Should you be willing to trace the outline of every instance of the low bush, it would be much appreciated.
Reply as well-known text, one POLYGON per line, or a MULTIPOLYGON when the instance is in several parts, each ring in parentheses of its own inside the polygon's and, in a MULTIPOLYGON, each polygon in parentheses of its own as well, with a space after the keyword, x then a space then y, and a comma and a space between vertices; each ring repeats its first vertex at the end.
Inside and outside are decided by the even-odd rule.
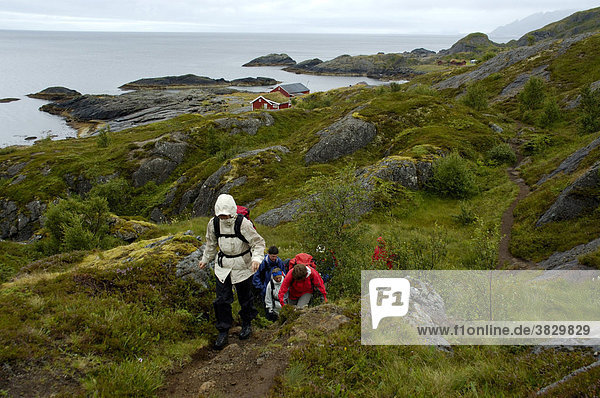
POLYGON ((467 87, 466 93, 461 99, 463 104, 472 108, 480 111, 488 108, 488 95, 485 89, 482 85, 478 83, 474 83, 467 87))
POLYGON ((428 183, 428 189, 435 194, 444 197, 459 199, 468 198, 475 195, 478 190, 475 181, 474 173, 470 169, 468 161, 464 159, 457 153, 452 153, 447 156, 436 160, 433 165, 433 175, 428 183))
POLYGON ((487 152, 486 157, 489 165, 515 164, 516 160, 516 155, 508 143, 502 143, 495 146, 487 152))
POLYGON ((600 88, 592 91, 589 85, 581 89, 581 105, 580 103, 581 114, 579 120, 579 129, 582 134, 592 133, 600 130, 600 88))

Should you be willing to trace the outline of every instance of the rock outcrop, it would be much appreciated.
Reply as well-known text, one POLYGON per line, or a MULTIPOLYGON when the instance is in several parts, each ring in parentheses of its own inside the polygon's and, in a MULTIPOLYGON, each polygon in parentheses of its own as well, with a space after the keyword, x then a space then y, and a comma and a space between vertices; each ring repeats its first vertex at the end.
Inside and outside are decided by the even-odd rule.
POLYGON ((291 222, 301 209, 305 200, 303 199, 296 199, 280 207, 272 209, 262 214, 254 219, 255 222, 264 225, 271 227, 275 227, 282 223, 291 222))
POLYGON ((111 131, 119 131, 130 128, 169 119, 183 114, 194 113, 206 113, 222 111, 226 104, 224 100, 214 95, 229 94, 236 90, 225 88, 214 89, 169 91, 158 92, 149 90, 135 91, 115 96, 105 95, 84 95, 67 101, 55 102, 41 106, 41 110, 49 113, 67 117, 68 121, 82 122, 99 121, 106 121, 111 131))
POLYGON ((82 95, 75 90, 70 89, 63 87, 49 87, 37 93, 33 94, 26 95, 31 98, 41 99, 51 101, 60 101, 72 99, 82 95))
POLYGON ((131 220, 127 220, 114 216, 109 220, 110 232, 113 236, 129 243, 134 242, 145 234, 147 234, 151 231, 156 231, 157 229, 155 224, 142 221, 131 220))
POLYGON ((543 65, 532 70, 532 71, 521 74, 512 82, 503 89, 500 95, 500 99, 503 99, 514 96, 520 92, 531 77, 539 77, 546 81, 550 81, 550 73, 547 69, 549 65, 543 65))
POLYGON ((316 66, 323 63, 323 61, 317 58, 313 58, 313 59, 306 60, 296 64, 297 65, 289 66, 283 69, 284 71, 296 73, 302 73, 309 72, 316 66))
POLYGON ((490 48, 497 48, 501 47, 501 45, 490 40, 486 34, 482 33, 472 33, 461 39, 452 45, 450 49, 444 50, 439 51, 438 55, 443 56, 448 55, 452 55, 460 53, 465 53, 482 52, 490 48))
POLYGON ((422 58, 434 55, 436 54, 436 52, 423 48, 419 48, 412 50, 410 53, 411 55, 422 58))
POLYGON ((434 85, 434 88, 441 90, 452 88, 457 88, 465 84, 476 82, 519 62, 530 58, 543 51, 548 50, 557 45, 557 51, 554 51, 552 55, 557 56, 565 52, 572 45, 588 37, 588 33, 571 38, 566 39, 559 43, 555 43, 550 41, 539 43, 535 45, 526 47, 521 47, 503 52, 482 64, 477 69, 459 75, 453 76, 434 85))
POLYGON ((0 239, 9 239, 22 241, 27 240, 31 237, 36 229, 40 227, 40 218, 48 206, 37 199, 26 204, 24 209, 20 209, 16 202, 4 199, 0 199, 0 239))
POLYGON ((376 164, 363 169, 360 173, 359 178, 366 187, 372 187, 375 178, 396 183, 413 190, 419 190, 424 188, 433 174, 433 166, 434 156, 426 160, 418 160, 397 156, 391 156, 383 159, 376 164))
POLYGON ((563 190, 555 202, 540 218, 535 225, 538 227, 553 222, 573 219, 598 208, 600 204, 600 162, 597 162, 571 185, 563 190))
POLYGON ((241 66, 246 67, 269 66, 284 66, 295 65, 296 61, 292 59, 289 55, 283 53, 279 54, 272 53, 267 55, 258 57, 241 66))
POLYGON ((183 192, 178 202, 173 202, 179 189, 178 186, 186 182, 186 177, 182 177, 169 192, 162 204, 151 211, 150 219, 154 222, 164 222, 171 216, 190 211, 193 216, 205 216, 212 215, 216 198, 221 194, 230 192, 232 188, 245 184, 248 176, 243 175, 243 170, 237 167, 238 162, 255 157, 260 156, 263 162, 282 161, 280 156, 289 153, 289 149, 283 146, 273 146, 242 153, 229 160, 205 180, 197 183, 183 192))
POLYGON ((551 270, 580 269, 584 269, 588 268, 579 263, 578 258, 580 256, 594 251, 600 248, 600 237, 594 240, 585 244, 579 245, 571 249, 564 252, 559 252, 552 254, 549 258, 538 263, 541 268, 551 270))
POLYGON ((309 149, 305 156, 305 163, 308 165, 314 163, 325 163, 353 153, 363 148, 373 141, 377 133, 376 127, 372 124, 356 118, 349 114, 326 129, 322 130, 317 133, 320 137, 319 142, 309 149))
POLYGON ((578 150, 571 155, 560 164, 557 168, 547 175, 544 176, 535 184, 539 186, 555 176, 561 172, 565 174, 570 174, 576 170, 581 162, 587 157, 592 150, 600 146, 600 138, 597 138, 585 147, 578 150))
POLYGON ((222 78, 214 79, 204 76, 199 76, 192 74, 186 74, 188 75, 159 77, 155 78, 145 78, 127 83, 118 88, 125 90, 158 89, 187 89, 211 87, 244 86, 267 86, 274 85, 278 83, 275 79, 264 77, 256 77, 258 78, 249 77, 237 79, 230 81, 222 78))
POLYGON ((208 288, 208 284, 211 276, 211 269, 215 266, 212 262, 203 270, 199 269, 198 264, 202 258, 205 247, 203 244, 199 249, 195 251, 180 261, 176 266, 176 276, 182 279, 186 280, 188 279, 200 284, 204 289, 208 288))
POLYGON ((142 186, 151 181, 160 184, 167 180, 175 168, 183 162, 186 151, 189 145, 185 142, 176 138, 178 137, 183 140, 183 136, 175 134, 168 140, 159 140, 154 143, 154 148, 150 153, 152 158, 146 159, 132 175, 133 184, 136 188, 142 186), (169 141, 175 138, 175 142, 169 141))
POLYGON ((273 116, 265 112, 261 112, 258 116, 254 115, 248 115, 236 118, 229 117, 214 120, 213 123, 219 128, 226 131, 231 135, 237 135, 235 134, 245 133, 249 135, 255 135, 260 127, 269 127, 274 124, 274 120, 273 116))
POLYGON ((2 98, 1 100, 0 98, 0 103, 8 103, 18 101, 21 99, 17 98, 2 98))

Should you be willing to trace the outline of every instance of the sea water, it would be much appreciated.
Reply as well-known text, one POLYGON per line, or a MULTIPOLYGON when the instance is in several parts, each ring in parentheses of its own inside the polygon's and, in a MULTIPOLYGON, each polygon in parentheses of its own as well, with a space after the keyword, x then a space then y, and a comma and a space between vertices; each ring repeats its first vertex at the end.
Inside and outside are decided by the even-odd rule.
MULTIPOLYGON (((66 125, 64 119, 37 110, 48 101, 27 98, 26 94, 35 93, 52 86, 63 86, 87 94, 120 94, 118 87, 128 82, 143 78, 192 74, 230 80, 238 78, 265 76, 287 83, 301 82, 313 92, 332 89, 364 81, 370 84, 382 84, 383 82, 363 77, 351 77, 300 75, 286 72, 279 67, 242 67, 243 64, 257 57, 271 53, 285 53, 298 62, 308 59, 319 58, 324 61, 343 55, 366 55, 380 52, 395 53, 421 48, 437 51, 449 47, 458 40, 459 36, 309 34, 179 33, 46 32, 32 31, 0 31, 0 98, 19 98, 16 102, 0 103, 0 147, 10 145, 27 143, 26 137, 43 137, 53 135, 62 138, 75 135, 75 131, 66 125)), ((248 88, 248 90, 263 90, 267 88, 248 88)))

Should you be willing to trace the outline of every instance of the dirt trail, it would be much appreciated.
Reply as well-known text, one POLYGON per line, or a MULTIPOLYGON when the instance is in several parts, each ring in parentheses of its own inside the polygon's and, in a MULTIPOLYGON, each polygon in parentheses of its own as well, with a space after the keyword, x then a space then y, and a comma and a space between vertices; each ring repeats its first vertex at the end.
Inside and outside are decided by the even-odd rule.
POLYGON ((537 264, 526 260, 515 257, 511 254, 509 248, 511 236, 511 230, 514 223, 514 219, 513 212, 519 202, 529 195, 531 189, 520 176, 518 168, 522 165, 524 158, 520 151, 520 149, 515 143, 511 142, 510 144, 513 150, 517 155, 517 160, 516 165, 508 168, 507 172, 509 179, 519 187, 519 192, 516 198, 502 215, 500 232, 501 238, 499 246, 498 269, 503 269, 507 268, 514 269, 529 269, 538 268, 537 264))
POLYGON ((299 311, 298 316, 291 325, 275 323, 266 329, 255 329, 253 335, 247 340, 239 340, 238 335, 241 327, 231 328, 229 338, 229 344, 221 351, 216 351, 210 348, 203 348, 194 355, 191 363, 168 376, 166 383, 159 393, 161 397, 193 398, 214 396, 223 397, 261 397, 269 396, 276 377, 284 375, 292 351, 299 346, 310 344, 317 344, 322 341, 323 337, 333 332, 349 320, 342 308, 331 304, 325 304, 299 311), (281 333, 281 328, 287 326, 287 333, 281 333))
POLYGON ((274 338, 277 330, 274 324, 270 329, 256 330, 248 340, 239 340, 238 335, 240 327, 230 329, 229 344, 221 351, 216 351, 209 347, 199 350, 194 356, 192 362, 182 369, 169 376, 166 385, 160 392, 161 397, 195 398, 215 395, 221 397, 263 397, 267 396, 276 376, 282 375, 288 363, 289 351, 285 345, 285 338, 274 338))

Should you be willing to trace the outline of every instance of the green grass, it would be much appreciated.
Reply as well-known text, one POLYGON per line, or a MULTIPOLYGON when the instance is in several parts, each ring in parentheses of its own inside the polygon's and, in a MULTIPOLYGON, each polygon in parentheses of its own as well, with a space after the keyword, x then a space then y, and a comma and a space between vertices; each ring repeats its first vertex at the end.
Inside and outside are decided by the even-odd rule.
MULTIPOLYGON (((570 372, 595 360, 591 353, 582 351, 543 350, 540 354, 532 354, 532 347, 518 346, 454 346, 451 352, 441 351, 432 346, 366 346, 360 344, 360 320, 358 304, 345 302, 350 322, 334 332, 318 339, 309 337, 312 343, 297 349, 293 352, 288 370, 282 380, 295 379, 300 370, 307 381, 303 383, 278 383, 275 388, 276 395, 290 397, 314 396, 379 397, 399 396, 406 397, 475 397, 526 396, 561 378, 570 372)), ((579 385, 575 383, 571 391, 580 391, 586 384, 579 385)))

